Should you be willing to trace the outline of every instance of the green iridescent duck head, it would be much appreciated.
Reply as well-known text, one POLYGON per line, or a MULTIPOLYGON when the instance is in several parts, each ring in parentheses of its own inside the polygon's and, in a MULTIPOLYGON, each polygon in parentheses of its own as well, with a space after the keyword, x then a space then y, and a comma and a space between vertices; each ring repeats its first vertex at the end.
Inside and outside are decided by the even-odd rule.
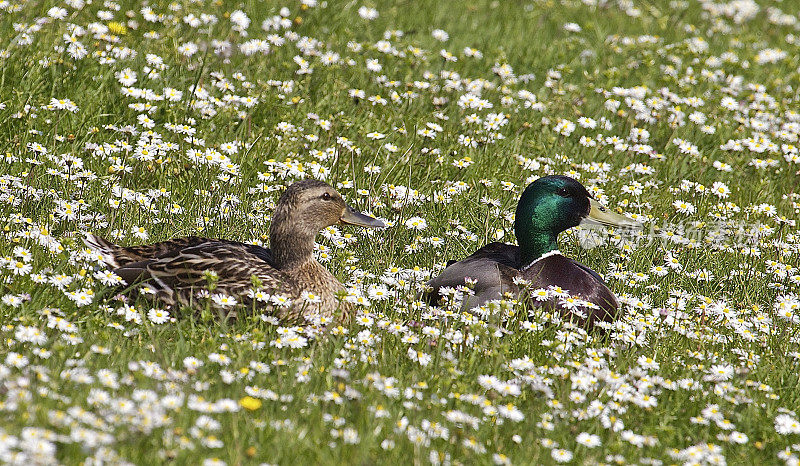
POLYGON ((557 238, 561 232, 581 224, 585 224, 631 228, 640 228, 641 224, 630 218, 610 211, 593 198, 583 185, 569 176, 552 175, 540 178, 528 185, 521 197, 517 207, 515 219, 515 232, 521 251, 523 264, 528 264, 546 253, 558 249, 557 238))

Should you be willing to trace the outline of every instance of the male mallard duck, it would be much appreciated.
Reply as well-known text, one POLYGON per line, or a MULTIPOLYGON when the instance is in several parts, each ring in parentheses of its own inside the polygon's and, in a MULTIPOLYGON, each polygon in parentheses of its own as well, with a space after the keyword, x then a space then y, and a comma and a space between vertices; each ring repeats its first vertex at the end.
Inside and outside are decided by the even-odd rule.
POLYGON ((609 321, 615 317, 619 303, 599 275, 588 267, 561 254, 558 250, 557 238, 560 233, 579 224, 589 224, 635 228, 641 227, 639 223, 627 217, 609 211, 593 198, 582 184, 568 176, 547 176, 538 179, 527 186, 518 203, 515 218, 515 232, 519 246, 496 242, 490 243, 463 260, 452 263, 437 277, 428 282, 428 301, 434 305, 440 299, 439 292, 442 287, 457 287, 467 285, 474 291, 474 295, 464 297, 461 306, 465 310, 480 306, 489 301, 502 299, 506 292, 518 297, 524 290, 551 289, 546 295, 531 296, 528 301, 537 306, 553 306, 566 316, 577 312, 580 325, 593 325, 596 320, 609 321), (574 306, 572 301, 563 301, 567 293, 591 304, 574 306))
POLYGON ((364 215, 346 204, 341 195, 327 183, 314 180, 304 180, 290 185, 278 200, 270 229, 270 249, 255 245, 226 240, 195 237, 179 238, 144 246, 122 247, 94 235, 87 235, 86 242, 88 246, 102 253, 106 264, 129 285, 146 283, 158 299, 168 305, 199 306, 198 294, 206 288, 210 274, 216 277, 213 293, 221 293, 221 297, 228 296, 247 306, 271 307, 279 320, 302 321, 302 317, 316 314, 330 318, 339 304, 336 295, 345 289, 343 285, 313 257, 315 238, 319 231, 338 222, 372 228, 386 227, 380 220, 364 215), (268 296, 253 296, 254 282, 261 282, 261 291, 268 296), (285 305, 287 297, 290 303, 285 305))

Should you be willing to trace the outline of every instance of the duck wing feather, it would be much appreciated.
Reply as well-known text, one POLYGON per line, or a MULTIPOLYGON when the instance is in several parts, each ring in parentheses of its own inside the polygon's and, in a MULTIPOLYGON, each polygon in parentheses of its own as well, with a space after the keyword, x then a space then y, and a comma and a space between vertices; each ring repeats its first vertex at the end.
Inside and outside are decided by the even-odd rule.
POLYGON ((493 242, 481 248, 463 260, 456 262, 450 262, 440 275, 429 281, 426 285, 428 290, 424 297, 431 304, 437 304, 441 297, 438 290, 443 287, 454 287, 466 285, 467 279, 476 282, 471 287, 475 295, 466 297, 462 302, 462 309, 466 310, 482 305, 488 301, 502 298, 504 293, 509 292, 516 294, 519 288, 512 281, 519 273, 520 252, 518 246, 497 242, 493 242))
POLYGON ((212 239, 196 236, 181 237, 147 245, 123 247, 115 244, 100 236, 90 234, 84 239, 87 246, 103 254, 106 264, 112 267, 136 266, 140 263, 157 259, 176 256, 186 249, 209 243, 216 243, 242 247, 248 252, 268 263, 274 264, 272 254, 269 249, 256 245, 220 239, 212 239))
POLYGON ((208 271, 216 275, 215 290, 243 300, 248 290, 254 288, 253 277, 259 280, 263 290, 270 293, 282 292, 290 294, 297 293, 297 286, 292 279, 273 265, 270 249, 232 241, 204 239, 171 243, 179 247, 169 249, 165 248, 159 249, 153 248, 159 255, 135 262, 129 262, 114 271, 130 285, 139 282, 146 282, 155 290, 157 297, 168 304, 191 304, 194 292, 206 286, 208 271), (186 247, 179 246, 186 243, 186 247))
POLYGON ((186 248, 199 245, 210 240, 206 238, 195 236, 182 237, 147 245, 123 247, 115 244, 100 236, 88 234, 85 239, 85 243, 91 248, 102 253, 104 257, 104 261, 111 267, 122 267, 130 264, 174 254, 186 248))
POLYGON ((190 287, 206 283, 206 271, 217 274, 216 288, 231 295, 239 294, 252 287, 252 277, 258 278, 264 288, 276 291, 284 288, 292 282, 287 276, 264 258, 271 257, 267 249, 239 243, 223 241, 208 241, 198 245, 182 249, 178 253, 163 256, 148 263, 147 272, 154 278, 170 284, 174 287, 190 287))

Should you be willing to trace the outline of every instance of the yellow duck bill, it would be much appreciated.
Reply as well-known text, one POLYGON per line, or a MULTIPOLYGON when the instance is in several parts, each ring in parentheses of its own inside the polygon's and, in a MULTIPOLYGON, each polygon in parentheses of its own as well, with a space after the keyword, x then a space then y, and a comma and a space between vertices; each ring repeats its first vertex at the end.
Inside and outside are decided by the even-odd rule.
POLYGON ((340 219, 341 223, 371 228, 385 228, 386 224, 380 220, 366 215, 347 205, 340 219))
POLYGON ((581 222, 581 226, 609 226, 621 228, 640 229, 644 227, 641 223, 624 215, 614 213, 594 199, 590 199, 590 210, 588 215, 581 222))

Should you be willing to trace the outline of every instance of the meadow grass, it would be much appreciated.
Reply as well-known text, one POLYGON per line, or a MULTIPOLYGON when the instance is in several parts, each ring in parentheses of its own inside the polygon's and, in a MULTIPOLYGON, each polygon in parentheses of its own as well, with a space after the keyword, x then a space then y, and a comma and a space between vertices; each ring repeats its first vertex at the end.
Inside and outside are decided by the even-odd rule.
POLYGON ((3 220, 0 376, 0 461, 12 463, 341 464, 726 464, 797 464, 800 451, 798 364, 800 356, 799 244, 800 183, 797 31, 800 5, 787 1, 657 1, 621 0, 322 2, 70 1, 0 1, 0 216, 3 220), (370 302, 334 329, 286 328, 257 310, 229 320, 210 307, 200 314, 171 308, 165 323, 150 311, 163 308, 147 299, 125 300, 103 281, 104 269, 80 239, 90 231, 130 246, 190 234, 266 243, 271 211, 284 186, 307 176, 327 180, 356 207, 386 220, 391 228, 370 233, 341 226, 319 236, 318 258, 355 294, 370 302), (639 233, 574 230, 562 236, 561 251, 600 272, 623 303, 619 319, 608 331, 584 331, 550 314, 506 301, 475 314, 458 312, 456 304, 431 308, 417 301, 419 287, 446 264, 494 240, 514 242, 513 213, 525 184, 545 174, 569 174, 613 209, 635 216, 647 226, 639 233))

